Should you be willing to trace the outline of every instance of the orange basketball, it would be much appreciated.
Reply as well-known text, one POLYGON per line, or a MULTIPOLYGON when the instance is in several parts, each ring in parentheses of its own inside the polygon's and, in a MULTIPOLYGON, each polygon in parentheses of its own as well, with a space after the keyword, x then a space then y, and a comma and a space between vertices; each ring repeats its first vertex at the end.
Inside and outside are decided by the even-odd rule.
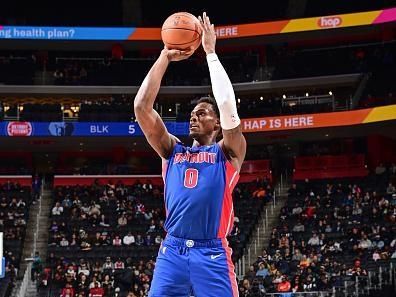
POLYGON ((164 22, 162 26, 161 33, 162 40, 168 49, 176 49, 183 50, 188 48, 192 46, 194 50, 198 48, 201 43, 202 30, 201 29, 198 18, 191 14, 186 12, 178 12, 169 16, 164 22))

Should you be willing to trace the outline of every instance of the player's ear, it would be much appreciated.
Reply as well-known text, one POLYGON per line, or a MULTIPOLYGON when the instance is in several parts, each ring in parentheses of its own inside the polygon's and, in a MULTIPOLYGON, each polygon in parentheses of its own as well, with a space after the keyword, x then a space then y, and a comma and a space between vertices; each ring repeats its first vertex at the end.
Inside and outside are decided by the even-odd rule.
POLYGON ((215 129, 216 131, 220 131, 221 129, 220 120, 221 119, 217 118, 215 124, 215 129))

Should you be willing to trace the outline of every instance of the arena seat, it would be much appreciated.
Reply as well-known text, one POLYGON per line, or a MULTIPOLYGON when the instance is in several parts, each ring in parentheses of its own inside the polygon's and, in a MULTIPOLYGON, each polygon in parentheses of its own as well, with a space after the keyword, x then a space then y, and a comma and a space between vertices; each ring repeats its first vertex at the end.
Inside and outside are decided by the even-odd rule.
POLYGON ((343 178, 344 177, 363 177, 368 175, 368 170, 365 163, 365 156, 362 154, 354 154, 352 155, 339 155, 335 156, 329 155, 322 156, 296 157, 294 160, 294 171, 293 180, 316 179, 343 178))
MULTIPOLYGON (((269 280, 263 283, 262 279, 251 274, 244 276, 250 283, 257 282, 262 282, 266 293, 280 293, 274 284, 281 277, 287 278, 298 292, 309 291, 313 288, 318 291, 335 291, 345 294, 345 282, 352 287, 359 285, 366 286, 374 281, 377 274, 378 285, 389 279, 388 271, 391 263, 396 255, 394 213, 395 197, 386 190, 391 177, 383 176, 380 182, 377 177, 370 175, 366 177, 341 178, 333 179, 320 179, 296 181, 296 187, 290 190, 286 204, 281 210, 277 226, 271 230, 273 237, 270 241, 265 256, 259 256, 257 260, 253 265, 256 273, 261 262, 269 271, 269 280), (308 259, 308 265, 304 266, 302 255, 308 259), (300 221, 304 229, 300 230, 296 226, 300 221), (377 250, 379 258, 374 259, 374 254, 377 250), (310 207, 314 209, 311 216, 308 211, 310 207), (331 274, 324 283, 322 279, 331 274), (318 239, 313 238, 317 233, 318 239)), ((364 158, 358 155, 347 161, 347 156, 322 158, 325 168, 340 167, 338 161, 343 160, 344 165, 352 167, 356 165, 359 169, 364 163, 364 158)), ((303 162, 305 158, 301 158, 295 163, 304 162, 299 167, 303 167, 308 163, 311 168, 319 165, 318 158, 313 161, 303 162)))
MULTIPOLYGON (((51 214, 49 232, 48 256, 53 255, 65 270, 70 262, 77 267, 82 258, 92 265, 98 261, 103 264, 106 257, 110 257, 113 262, 119 258, 125 263, 129 260, 136 268, 140 265, 154 261, 158 251, 159 243, 149 245, 146 237, 149 233, 154 239, 157 235, 163 238, 166 234, 162 227, 165 217, 163 200, 162 187, 153 183, 157 179, 151 178, 152 182, 141 183, 147 179, 128 178, 124 179, 116 176, 108 177, 72 177, 68 179, 63 176, 55 177, 54 181, 55 187, 53 192, 54 206, 58 203, 64 206, 64 211, 60 214, 51 214), (111 243, 117 234, 121 239, 129 232, 133 233, 137 242, 137 235, 141 235, 144 240, 141 245, 136 244, 115 246, 111 243), (100 212, 104 215, 109 226, 100 225, 89 213, 88 208, 93 203, 100 204, 100 212), (129 223, 125 226, 118 226, 118 219, 121 213, 126 213, 129 223), (77 240, 75 245, 61 246, 60 242, 63 237, 67 238, 70 244, 74 235, 77 240), (157 229, 150 233, 149 231, 152 220, 146 218, 144 214, 152 214, 157 229), (101 236, 101 241, 97 246, 94 241, 98 231, 101 235, 106 234, 105 239, 101 236), (143 203, 143 213, 139 213, 137 204, 143 203), (88 212, 86 216, 83 209, 88 212), (72 185, 73 181, 78 184, 72 185)), ((228 239, 233 250, 232 259, 236 263, 242 255, 252 233, 253 228, 258 221, 260 210, 266 202, 271 201, 272 191, 268 179, 261 180, 256 176, 254 181, 236 184, 238 189, 234 191, 234 210, 235 218, 234 227, 228 239), (252 197, 253 193, 258 188, 265 189, 264 196, 252 197)), ((268 167, 269 162, 252 163, 253 168, 259 164, 268 167)), ((261 168, 257 170, 250 168, 250 173, 260 172, 261 168)), ((54 265, 50 269, 57 269, 54 265)), ((53 290, 59 290, 55 286, 53 290)), ((120 270, 121 274, 126 271, 120 270)))

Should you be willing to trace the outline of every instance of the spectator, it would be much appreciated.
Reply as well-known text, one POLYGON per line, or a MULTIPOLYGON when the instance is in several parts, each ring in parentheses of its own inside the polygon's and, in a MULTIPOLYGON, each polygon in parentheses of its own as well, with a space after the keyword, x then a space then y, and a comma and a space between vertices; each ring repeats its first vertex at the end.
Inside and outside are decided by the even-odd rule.
POLYGON ((54 80, 55 85, 64 85, 65 79, 64 75, 65 76, 63 71, 57 68, 54 72, 53 74, 54 80))
POLYGON ((103 227, 110 227, 110 225, 107 219, 104 214, 101 214, 100 216, 99 225, 103 227))
POLYGON ((59 244, 61 247, 65 247, 69 246, 69 241, 65 238, 67 237, 62 237, 62 239, 59 244))
POLYGON ((95 281, 93 289, 92 287, 91 289, 90 287, 89 293, 89 297, 103 297, 104 295, 104 290, 97 281, 96 283, 95 281))
POLYGON ((314 233, 313 234, 312 236, 309 240, 307 244, 313 246, 319 246, 320 244, 320 237, 319 239, 318 234, 314 233))
POLYGON ((162 243, 163 239, 160 235, 157 235, 154 240, 154 242, 156 245, 160 245, 162 243))
POLYGON ((372 243, 370 239, 369 240, 366 234, 363 234, 362 238, 359 243, 358 247, 361 249, 365 250, 367 249, 371 249, 372 247, 372 243))
POLYGON ((152 233, 157 231, 157 227, 154 220, 151 220, 150 226, 149 227, 147 231, 147 233, 152 233))
POLYGON ((292 231, 297 233, 299 232, 303 232, 305 231, 305 227, 302 223, 301 221, 298 221, 296 225, 293 227, 292 231))
POLYGON ((114 269, 114 264, 111 260, 111 257, 106 257, 106 260, 102 267, 103 271, 109 270, 112 273, 114 269))
POLYGON ((85 262, 86 261, 80 261, 80 265, 78 269, 78 275, 83 275, 86 277, 84 278, 83 279, 83 280, 87 280, 85 279, 90 276, 90 270, 88 266, 85 262))
POLYGON ((75 295, 75 291, 73 287, 69 284, 66 284, 66 287, 62 289, 61 296, 62 297, 74 297, 75 295))
POLYGON ((149 246, 154 245, 154 241, 150 234, 147 234, 145 240, 145 245, 149 246))
POLYGON ((396 193, 396 190, 395 185, 394 187, 392 183, 389 183, 387 189, 386 188, 386 193, 389 195, 391 195, 395 193, 396 193))
POLYGON ((283 275, 282 278, 281 282, 277 284, 277 291, 280 292, 290 292, 291 290, 291 284, 287 277, 287 275, 283 275))
POLYGON ((138 234, 136 238, 136 245, 140 245, 139 246, 144 244, 144 240, 140 234, 138 234))
POLYGON ((56 202, 55 206, 52 209, 52 215, 55 216, 59 216, 63 214, 63 208, 59 202, 56 202))
POLYGON ((120 237, 118 236, 120 235, 115 235, 115 238, 114 238, 112 243, 114 247, 115 246, 122 246, 122 241, 120 237))
POLYGON ((128 245, 127 246, 131 245, 135 243, 135 238, 130 231, 127 233, 128 234, 124 236, 123 241, 124 245, 128 245))
POLYGON ((118 221, 118 227, 122 227, 127 225, 128 221, 126 216, 125 213, 125 212, 118 218, 117 223, 118 221))
POLYGON ((380 254, 378 249, 375 249, 372 255, 372 259, 375 261, 380 260, 381 258, 380 254))
POLYGON ((125 268, 125 264, 124 263, 121 259, 122 258, 118 258, 116 262, 114 264, 114 268, 115 270, 119 269, 123 269, 125 268))
POLYGON ((297 190, 297 186, 294 182, 291 186, 291 188, 289 188, 288 193, 289 197, 297 197, 299 195, 299 191, 297 190))
POLYGON ((260 262, 258 266, 258 269, 256 273, 256 276, 259 276, 263 278, 267 277, 269 274, 269 272, 264 262, 260 262))
POLYGON ((32 268, 31 269, 31 277, 34 282, 37 279, 38 275, 42 273, 43 266, 42 264, 42 260, 39 254, 39 252, 36 252, 33 258, 32 268))
POLYGON ((380 165, 379 163, 375 169, 375 173, 378 177, 379 176, 385 173, 386 172, 386 168, 384 167, 383 163, 380 163, 380 165))

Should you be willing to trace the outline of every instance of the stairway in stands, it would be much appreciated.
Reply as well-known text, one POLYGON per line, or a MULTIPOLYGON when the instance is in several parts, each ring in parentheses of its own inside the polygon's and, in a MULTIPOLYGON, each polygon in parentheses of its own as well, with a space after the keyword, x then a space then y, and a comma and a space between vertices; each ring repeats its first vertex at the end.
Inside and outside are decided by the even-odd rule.
POLYGON ((252 239, 249 244, 246 248, 245 253, 244 270, 238 272, 239 276, 245 272, 249 271, 249 267, 253 264, 262 253, 263 249, 268 246, 270 238, 270 234, 273 227, 277 226, 279 219, 279 215, 281 208, 285 205, 287 198, 287 192, 289 188, 290 184, 288 183, 283 183, 275 185, 275 199, 265 205, 261 213, 261 218, 252 236, 252 239))
MULTIPOLYGON (((52 190, 45 188, 43 189, 40 199, 36 204, 32 206, 29 215, 29 219, 27 223, 26 237, 22 254, 20 270, 18 276, 18 280, 11 294, 11 297, 17 297, 23 281, 24 272, 28 269, 29 262, 31 262, 35 252, 38 252, 43 262, 44 262, 47 254, 48 240, 48 232, 49 220, 52 203, 52 190)), ((38 296, 36 282, 29 280, 27 284, 27 289, 25 297, 34 297, 38 296)))

